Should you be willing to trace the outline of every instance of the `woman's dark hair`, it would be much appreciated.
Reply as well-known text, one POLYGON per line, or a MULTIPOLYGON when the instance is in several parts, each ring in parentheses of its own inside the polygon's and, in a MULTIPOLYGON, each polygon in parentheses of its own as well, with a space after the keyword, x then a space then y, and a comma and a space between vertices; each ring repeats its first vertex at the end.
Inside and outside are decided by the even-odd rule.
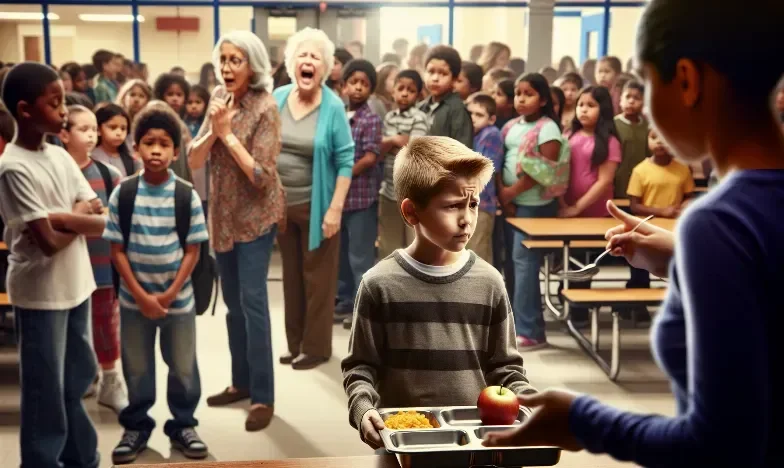
POLYGON ((520 83, 525 82, 527 83, 536 91, 540 98, 545 104, 541 110, 541 117, 546 117, 550 119, 561 129, 560 120, 555 113, 549 84, 546 78, 542 75, 538 73, 529 73, 519 78, 515 83, 515 88, 517 88, 520 83))
MULTIPOLYGON (((117 116, 121 116, 126 119, 128 132, 130 135, 131 127, 131 119, 125 110, 117 104, 111 103, 104 103, 95 108, 95 113, 98 130, 98 135, 97 146, 100 146, 102 142, 101 130, 101 126, 108 121, 117 116)), ((128 146, 124 141, 117 149, 121 159, 126 169, 133 166, 133 159, 128 146)), ((127 174, 132 174, 133 170, 127 174)))
POLYGON ((652 0, 645 9, 638 26, 636 46, 639 62, 653 65, 664 83, 670 83, 675 76, 677 61, 685 58, 709 66, 725 77, 730 88, 741 97, 753 99, 753 107, 769 106, 770 95, 784 72, 784 43, 781 39, 781 20, 784 16, 784 2, 776 0, 747 0, 739 9, 737 3, 726 1, 704 0, 652 0), (695 27, 695 18, 699 18, 699 27, 695 27))
POLYGON ((213 79, 213 83, 218 82, 215 76, 215 72, 214 65, 210 62, 206 62, 201 66, 200 72, 199 85, 205 88, 205 89, 209 89, 209 79, 211 75, 213 79))
POLYGON ((166 73, 159 76, 156 80, 154 86, 154 91, 155 99, 160 100, 165 102, 164 95, 169 88, 174 85, 179 85, 183 91, 186 101, 190 91, 190 86, 186 79, 182 76, 170 73, 166 73))
POLYGON ((499 81, 496 86, 505 94, 510 103, 513 103, 515 94, 515 81, 510 79, 499 81))
MULTIPOLYGON (((606 161, 609 155, 609 147, 610 139, 613 137, 620 141, 614 121, 614 111, 612 99, 610 93, 606 88, 599 86, 589 86, 582 91, 579 96, 577 102, 585 95, 590 95, 599 105, 599 117, 594 132, 594 150, 591 159, 591 164, 594 169, 606 161)), ((583 127, 576 115, 573 120, 570 134, 570 138, 577 134, 583 127)))
POLYGON ((557 86, 551 86, 550 90, 552 94, 557 99, 558 103, 558 110, 555 115, 558 117, 558 122, 562 121, 562 117, 565 104, 565 95, 561 88, 557 86))
POLYGON ((274 89, 291 83, 292 82, 285 65, 285 60, 278 65, 278 66, 272 75, 274 85, 273 86, 274 89))

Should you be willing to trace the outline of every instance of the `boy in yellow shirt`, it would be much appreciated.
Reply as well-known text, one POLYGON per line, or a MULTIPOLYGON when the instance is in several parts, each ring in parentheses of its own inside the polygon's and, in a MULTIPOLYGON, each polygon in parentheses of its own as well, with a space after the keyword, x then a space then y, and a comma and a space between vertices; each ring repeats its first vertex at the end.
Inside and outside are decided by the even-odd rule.
MULTIPOLYGON (((674 218, 678 216, 694 193, 695 184, 689 167, 675 160, 656 132, 651 128, 648 138, 648 143, 652 156, 644 160, 633 169, 627 190, 631 203, 631 212, 638 216, 654 215, 658 217, 674 218)), ((650 288, 650 277, 648 271, 631 267, 631 276, 626 288, 650 288)), ((650 322, 650 317, 646 307, 620 311, 624 319, 633 317, 635 321, 650 322)))

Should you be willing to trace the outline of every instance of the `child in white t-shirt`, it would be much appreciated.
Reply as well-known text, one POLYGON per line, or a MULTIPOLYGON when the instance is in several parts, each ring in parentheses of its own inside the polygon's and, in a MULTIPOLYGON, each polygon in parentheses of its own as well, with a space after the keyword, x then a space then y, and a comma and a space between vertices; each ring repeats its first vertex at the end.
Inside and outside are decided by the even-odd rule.
POLYGON ((14 67, 6 76, 2 98, 17 123, 16 139, 6 147, 0 162, 0 214, 6 223, 5 240, 10 249, 7 288, 17 321, 21 375, 21 417, 20 438, 22 466, 40 467, 63 466, 97 467, 99 463, 96 432, 81 400, 96 374, 96 364, 89 334, 90 309, 89 298, 96 288, 84 235, 101 235, 105 224, 100 203, 76 164, 64 149, 45 143, 45 134, 56 134, 62 129, 66 116, 64 88, 57 73, 45 65, 26 61, 14 67))

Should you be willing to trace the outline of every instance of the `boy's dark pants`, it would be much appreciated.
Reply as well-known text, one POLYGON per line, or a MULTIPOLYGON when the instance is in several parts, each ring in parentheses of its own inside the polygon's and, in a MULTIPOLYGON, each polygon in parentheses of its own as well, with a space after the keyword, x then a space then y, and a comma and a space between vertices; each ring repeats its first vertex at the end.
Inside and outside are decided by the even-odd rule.
POLYGON ((100 459, 97 450, 97 434, 81 399, 96 376, 97 366, 89 334, 90 312, 90 301, 88 300, 70 310, 34 310, 14 307, 20 364, 21 390, 21 416, 20 439, 22 468, 57 467, 98 467, 100 459))
POLYGON ((155 422, 148 414, 156 399, 155 345, 157 332, 160 328, 160 345, 162 356, 168 367, 167 392, 167 402, 173 418, 167 421, 164 426, 164 433, 170 437, 179 429, 197 426, 198 421, 193 417, 201 396, 200 379, 196 356, 195 316, 193 312, 185 314, 172 314, 157 320, 148 319, 140 311, 121 308, 121 342, 123 371, 128 389, 129 405, 119 414, 119 422, 127 430, 150 432, 155 428, 155 422))
POLYGON ((354 302, 362 276, 375 264, 376 255, 375 244, 378 234, 378 203, 373 203, 370 207, 360 210, 344 212, 341 221, 341 238, 338 287, 339 310, 353 311, 354 302))

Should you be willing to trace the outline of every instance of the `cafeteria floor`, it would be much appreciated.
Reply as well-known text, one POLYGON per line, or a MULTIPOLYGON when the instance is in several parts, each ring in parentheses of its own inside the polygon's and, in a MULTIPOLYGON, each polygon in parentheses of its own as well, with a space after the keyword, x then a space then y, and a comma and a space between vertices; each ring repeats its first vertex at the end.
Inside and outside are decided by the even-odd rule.
MULTIPOLYGON (((224 408, 209 408, 204 401, 207 396, 223 389, 230 381, 230 364, 225 323, 225 306, 219 302, 217 316, 204 315, 198 319, 197 335, 198 356, 202 382, 202 403, 196 413, 200 423, 198 431, 210 448, 210 460, 239 460, 368 455, 373 453, 359 439, 357 432, 349 426, 339 362, 347 353, 348 332, 337 325, 334 329, 334 355, 331 361, 316 370, 296 371, 277 363, 277 358, 286 348, 283 321, 283 306, 280 259, 276 253, 271 266, 269 288, 275 358, 276 414, 271 426, 262 432, 250 433, 244 431, 245 404, 224 408)), ((548 335, 552 346, 548 349, 524 354, 525 364, 531 382, 539 389, 558 386, 592 394, 607 402, 629 410, 674 414, 675 406, 665 377, 656 367, 649 352, 647 330, 623 330, 622 368, 618 384, 613 384, 568 335, 560 331, 558 324, 549 322, 548 335)), ((17 357, 13 347, 0 347, 0 467, 18 466, 19 398, 17 357)), ((148 463, 186 460, 177 452, 172 451, 161 429, 169 413, 166 404, 166 368, 159 353, 157 363, 157 402, 151 412, 159 425, 151 438, 149 448, 137 461, 148 463)), ((98 406, 94 398, 85 401, 98 432, 102 467, 111 467, 110 454, 122 431, 112 411, 98 406)), ((614 462, 585 453, 585 468, 617 466, 614 462)), ((602 275, 619 277, 627 274, 628 270, 610 267, 602 269, 602 275)))

